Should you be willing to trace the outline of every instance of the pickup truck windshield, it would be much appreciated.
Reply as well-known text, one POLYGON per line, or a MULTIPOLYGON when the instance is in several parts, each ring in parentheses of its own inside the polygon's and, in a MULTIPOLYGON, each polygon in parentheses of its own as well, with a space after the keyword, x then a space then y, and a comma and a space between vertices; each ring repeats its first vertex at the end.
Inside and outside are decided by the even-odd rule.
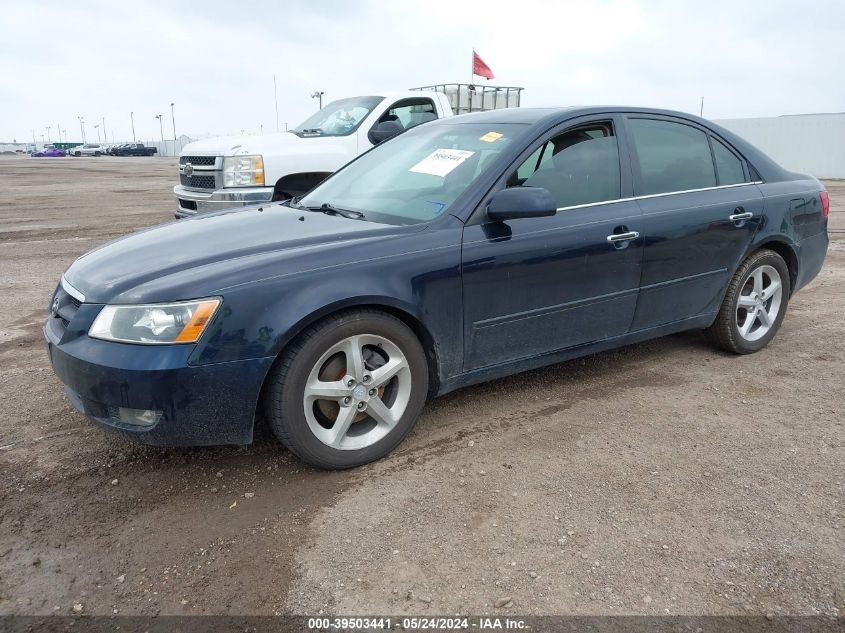
POLYGON ((397 224, 410 224, 429 221, 443 214, 471 183, 488 170, 502 150, 524 134, 528 126, 520 124, 486 124, 430 124, 416 127, 376 147, 342 169, 312 191, 298 203, 305 207, 316 208, 326 205, 363 213, 366 220, 397 224))
POLYGON ((344 99, 332 102, 327 105, 291 131, 301 137, 345 136, 354 132, 366 117, 384 98, 380 96, 364 96, 344 99))

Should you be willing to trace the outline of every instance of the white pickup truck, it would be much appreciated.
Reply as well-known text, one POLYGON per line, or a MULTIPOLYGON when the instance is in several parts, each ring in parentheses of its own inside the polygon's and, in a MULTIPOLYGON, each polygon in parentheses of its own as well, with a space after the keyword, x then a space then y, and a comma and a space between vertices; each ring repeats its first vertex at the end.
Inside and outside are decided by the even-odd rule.
POLYGON ((300 125, 286 132, 261 135, 223 137, 193 142, 184 147, 179 158, 180 184, 173 189, 177 202, 176 218, 194 215, 200 212, 286 199, 305 193, 349 161, 392 135, 419 124, 465 112, 518 106, 521 88, 477 87, 460 84, 443 84, 422 89, 348 98, 331 102, 300 125))

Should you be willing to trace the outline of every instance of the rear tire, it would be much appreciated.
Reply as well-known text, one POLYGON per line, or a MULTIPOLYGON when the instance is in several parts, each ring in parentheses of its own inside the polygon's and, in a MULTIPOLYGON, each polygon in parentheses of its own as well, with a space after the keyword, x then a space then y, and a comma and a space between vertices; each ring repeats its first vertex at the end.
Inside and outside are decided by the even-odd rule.
POLYGON ((762 249, 750 255, 739 267, 730 283, 715 321, 705 332, 711 342, 723 350, 738 354, 748 354, 756 352, 768 345, 778 331, 786 312, 791 290, 789 269, 780 255, 768 249, 762 249))
POLYGON ((396 317, 374 309, 356 309, 332 315, 305 330, 278 359, 268 378, 263 401, 266 418, 273 432, 286 447, 308 464, 323 469, 344 469, 362 465, 387 455, 401 442, 414 426, 425 403, 428 391, 428 366, 424 350, 413 331, 396 317))

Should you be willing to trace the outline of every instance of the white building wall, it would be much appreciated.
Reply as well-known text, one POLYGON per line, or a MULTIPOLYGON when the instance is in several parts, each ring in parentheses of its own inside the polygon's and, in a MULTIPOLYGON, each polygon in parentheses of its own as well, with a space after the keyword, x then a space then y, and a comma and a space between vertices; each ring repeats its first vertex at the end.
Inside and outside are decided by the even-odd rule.
POLYGON ((845 179, 845 113, 827 114, 794 115, 766 118, 732 119, 714 121, 755 145, 784 167, 790 170, 812 175, 819 178, 836 178, 845 179))

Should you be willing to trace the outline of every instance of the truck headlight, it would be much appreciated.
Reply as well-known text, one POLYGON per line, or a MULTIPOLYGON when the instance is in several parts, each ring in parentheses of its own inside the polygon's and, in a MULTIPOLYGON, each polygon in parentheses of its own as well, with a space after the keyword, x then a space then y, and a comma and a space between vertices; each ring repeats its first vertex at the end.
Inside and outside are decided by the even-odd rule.
POLYGON ((242 156, 225 157, 223 161, 223 187, 240 187, 253 186, 257 185, 261 186, 265 184, 263 157, 260 155, 248 155, 242 156))
POLYGON ((192 343, 197 341, 219 306, 220 300, 215 298, 166 304, 134 305, 107 305, 100 312, 89 329, 88 335, 93 338, 130 343, 154 344, 192 343))

